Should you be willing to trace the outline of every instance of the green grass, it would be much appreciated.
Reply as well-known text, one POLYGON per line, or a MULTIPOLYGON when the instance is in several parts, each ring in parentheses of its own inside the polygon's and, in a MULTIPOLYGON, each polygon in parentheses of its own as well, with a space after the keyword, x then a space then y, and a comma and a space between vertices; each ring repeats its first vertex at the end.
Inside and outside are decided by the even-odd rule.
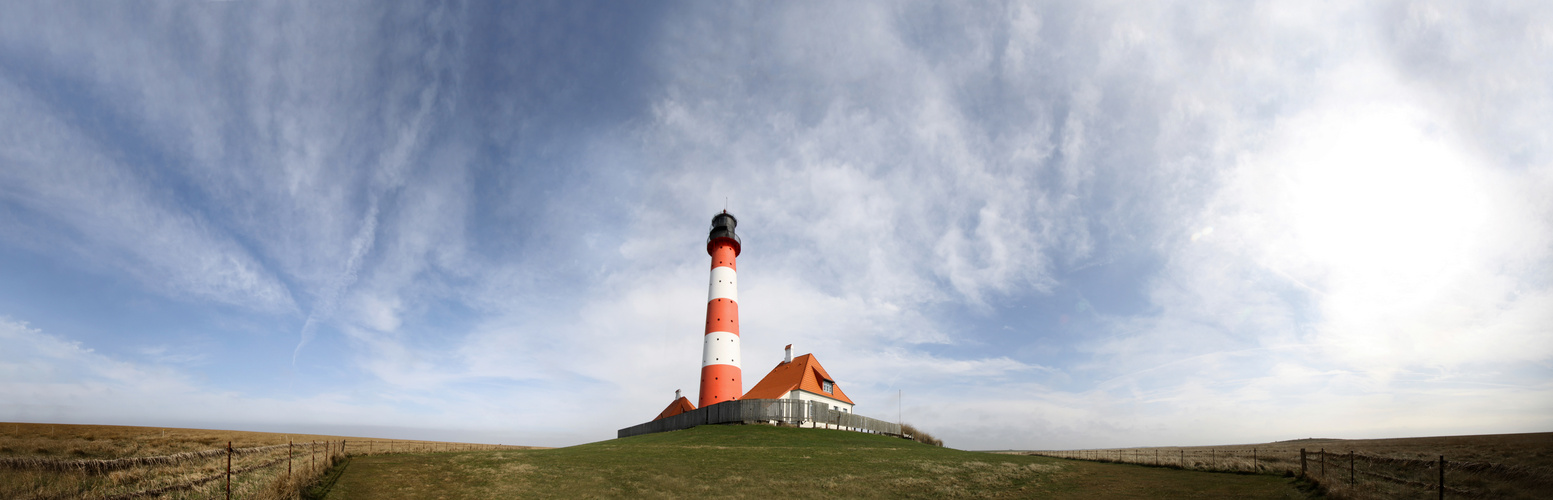
POLYGON ((311 494, 327 499, 380 498, 683 497, 689 496, 894 498, 898 497, 1081 498, 1304 498, 1288 479, 1273 476, 1223 474, 963 451, 929 446, 901 439, 843 431, 752 426, 702 426, 688 430, 647 435, 550 450, 494 451, 354 457, 337 467, 331 479, 311 494))

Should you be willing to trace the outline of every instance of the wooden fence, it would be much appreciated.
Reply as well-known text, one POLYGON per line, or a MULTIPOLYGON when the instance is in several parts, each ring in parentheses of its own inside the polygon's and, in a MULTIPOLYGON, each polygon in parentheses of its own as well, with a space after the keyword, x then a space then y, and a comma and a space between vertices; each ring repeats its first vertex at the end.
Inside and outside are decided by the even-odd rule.
POLYGON ((899 424, 834 410, 824 402, 783 399, 746 399, 719 403, 676 415, 620 429, 616 436, 620 438, 652 433, 686 429, 700 425, 719 424, 753 424, 764 423, 827 428, 899 436, 903 434, 899 424))
POLYGON ((1502 495, 1505 489, 1525 491, 1544 491, 1553 486, 1553 471, 1543 468, 1478 462, 1448 461, 1443 454, 1429 460, 1375 455, 1351 450, 1343 452, 1328 452, 1323 449, 1288 448, 1180 449, 1150 448, 1146 449, 1104 449, 1026 452, 1022 453, 1060 458, 1220 472, 1274 474, 1300 477, 1327 488, 1380 490, 1379 483, 1390 484, 1405 496, 1427 491, 1438 498, 1444 498, 1446 493, 1468 497, 1492 497, 1502 495), (1518 483, 1493 491, 1484 488, 1489 482, 1518 483), (1473 476, 1471 480, 1448 481, 1447 471, 1453 475, 1466 474, 1473 476))
POLYGON ((214 468, 218 472, 170 483, 124 488, 114 488, 120 491, 99 491, 87 496, 112 500, 129 500, 195 489, 213 482, 222 481, 220 491, 203 493, 231 499, 233 491, 232 480, 245 474, 285 465, 285 472, 273 475, 275 479, 293 480, 310 481, 343 457, 373 454, 442 452, 527 448, 512 446, 404 441, 368 440, 359 441, 339 440, 335 441, 314 441, 239 448, 233 447, 229 441, 225 448, 176 453, 164 455, 110 459, 60 459, 36 457, 0 457, 0 470, 35 471, 92 477, 104 476, 117 471, 141 468, 173 468, 174 473, 190 470, 207 471, 214 468), (233 459, 249 457, 233 468, 233 459), (217 462, 214 467, 209 462, 213 460, 217 462))

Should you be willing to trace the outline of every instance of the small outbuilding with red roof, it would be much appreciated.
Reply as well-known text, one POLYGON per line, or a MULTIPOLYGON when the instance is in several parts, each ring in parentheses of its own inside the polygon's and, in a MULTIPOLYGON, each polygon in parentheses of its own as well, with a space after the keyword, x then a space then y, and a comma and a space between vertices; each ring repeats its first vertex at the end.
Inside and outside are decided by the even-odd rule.
POLYGON ((676 399, 657 416, 652 420, 657 420, 681 414, 687 412, 692 411, 696 409, 695 405, 688 400, 688 398, 681 396, 680 390, 676 390, 676 399))

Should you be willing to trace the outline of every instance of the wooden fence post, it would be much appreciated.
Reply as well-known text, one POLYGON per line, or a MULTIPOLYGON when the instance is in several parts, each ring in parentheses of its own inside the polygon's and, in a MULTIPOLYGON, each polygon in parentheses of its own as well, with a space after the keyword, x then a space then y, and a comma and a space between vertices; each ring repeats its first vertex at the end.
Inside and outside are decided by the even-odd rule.
POLYGON ((1253 447, 1253 472, 1257 472, 1258 464, 1257 449, 1253 447))
POLYGON ((1306 451, 1303 447, 1300 450, 1301 478, 1305 477, 1307 472, 1307 462, 1306 451))
POLYGON ((1443 455, 1439 455, 1439 462, 1438 485, 1438 499, 1443 500, 1445 495, 1445 487, 1444 483, 1446 462, 1443 455))
POLYGON ((1350 450, 1349 456, 1350 460, 1350 487, 1354 486, 1354 451, 1350 450))
POLYGON ((1184 455, 1184 449, 1180 450, 1177 451, 1180 451, 1180 467, 1185 470, 1184 455))
POLYGON ((287 476, 289 480, 292 474, 292 456, 293 458, 292 445, 293 447, 292 441, 288 440, 288 467, 287 476))
POLYGON ((227 453, 226 474, 226 496, 227 500, 230 500, 231 496, 231 461, 233 449, 230 440, 226 449, 227 453))
POLYGON ((316 441, 312 441, 310 444, 310 475, 314 471, 316 471, 316 441))
POLYGON ((1325 461, 1326 455, 1323 447, 1320 451, 1321 455, 1320 470, 1320 475, 1321 479, 1325 480, 1325 465, 1326 459, 1325 461))

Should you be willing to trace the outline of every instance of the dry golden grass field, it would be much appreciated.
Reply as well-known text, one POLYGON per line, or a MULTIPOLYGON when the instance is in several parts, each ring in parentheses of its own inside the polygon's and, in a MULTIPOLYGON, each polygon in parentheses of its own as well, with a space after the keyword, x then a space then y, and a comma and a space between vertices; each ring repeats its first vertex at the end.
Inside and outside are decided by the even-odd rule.
POLYGON ((1306 450, 1305 474, 1322 485, 1332 498, 1418 498, 1437 494, 1438 460, 1443 455, 1446 461, 1445 478, 1447 497, 1553 499, 1553 433, 1507 434, 1359 440, 1327 439, 1306 439, 1259 444, 1192 447, 1172 447, 1020 452, 1026 454, 1204 470, 1273 474, 1300 473, 1300 449, 1306 450))
MULTIPOLYGON (((232 480, 233 498, 294 498, 338 460, 348 453, 352 455, 445 452, 498 448, 493 445, 376 439, 359 437, 127 426, 0 423, 0 499, 100 498, 209 498, 225 496, 228 441, 236 451, 231 458, 232 480)), ((502 446, 501 449, 527 449, 519 446, 502 446)))

